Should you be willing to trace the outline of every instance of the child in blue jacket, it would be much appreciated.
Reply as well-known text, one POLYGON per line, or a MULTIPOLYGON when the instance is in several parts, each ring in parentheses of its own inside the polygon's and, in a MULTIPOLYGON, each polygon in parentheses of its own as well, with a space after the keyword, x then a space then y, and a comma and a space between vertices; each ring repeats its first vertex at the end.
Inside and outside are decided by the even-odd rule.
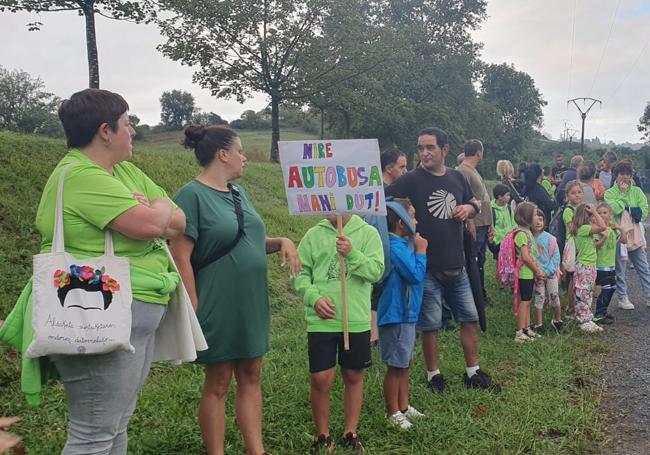
POLYGON ((559 279, 561 275, 560 266, 560 253, 557 240, 554 236, 544 230, 545 224, 545 217, 543 211, 537 208, 534 224, 531 229, 535 238, 536 252, 537 260, 542 270, 547 277, 546 281, 540 280, 536 280, 534 286, 534 294, 536 314, 536 324, 533 330, 540 335, 545 332, 543 324, 543 307, 545 303, 552 308, 553 314, 551 325, 557 332, 560 332, 563 324, 561 316, 561 312, 559 290, 559 279), (548 298, 545 297, 548 292, 548 298))
POLYGON ((426 270, 426 258, 427 240, 415 233, 415 210, 408 199, 395 199, 387 203, 387 221, 389 233, 391 268, 378 304, 378 323, 381 360, 388 366, 384 381, 384 395, 388 420, 402 430, 410 428, 412 424, 409 419, 425 416, 409 404, 408 396, 409 382, 409 369, 415 344, 415 324, 418 318, 423 296, 423 282, 426 270))

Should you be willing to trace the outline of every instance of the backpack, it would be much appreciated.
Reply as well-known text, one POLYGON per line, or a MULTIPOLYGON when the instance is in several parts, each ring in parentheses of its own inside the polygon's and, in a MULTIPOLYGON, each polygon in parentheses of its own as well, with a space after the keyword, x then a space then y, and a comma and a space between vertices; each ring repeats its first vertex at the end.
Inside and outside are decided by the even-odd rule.
POLYGON ((384 256, 384 273, 378 282, 373 285, 373 296, 379 296, 383 288, 383 284, 389 275, 392 268, 391 263, 389 232, 388 233, 387 218, 385 215, 380 216, 378 215, 368 215, 364 217, 364 221, 371 226, 373 226, 378 232, 381 240, 384 256))
POLYGON ((513 228, 504 238, 501 243, 497 263, 497 279, 502 285, 514 288, 514 313, 517 314, 519 305, 519 271, 523 264, 522 258, 517 258, 517 254, 515 242, 515 236, 520 232, 526 232, 519 228, 513 228))
POLYGON ((566 239, 566 226, 563 219, 563 215, 564 211, 567 207, 574 211, 574 208, 566 203, 563 203, 559 208, 553 215, 549 223, 548 228, 549 233, 553 235, 557 239, 558 248, 561 253, 564 251, 566 239))

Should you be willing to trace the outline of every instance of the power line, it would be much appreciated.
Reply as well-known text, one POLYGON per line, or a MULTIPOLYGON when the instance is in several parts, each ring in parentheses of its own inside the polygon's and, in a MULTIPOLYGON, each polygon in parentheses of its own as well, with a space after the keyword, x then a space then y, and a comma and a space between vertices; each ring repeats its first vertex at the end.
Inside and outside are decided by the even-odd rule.
POLYGON ((630 67, 628 72, 621 81, 611 94, 607 99, 606 103, 608 103, 612 100, 614 96, 618 91, 624 84, 635 69, 639 61, 646 50, 650 44, 650 39, 649 37, 634 62, 630 67))
MULTIPOLYGON (((572 23, 571 46, 570 59, 568 75, 567 100, 569 98, 571 93, 572 73, 573 59, 575 39, 576 12, 577 8, 577 0, 574 0, 574 7, 572 23)), ((566 110, 566 114, 568 118, 568 113, 569 107, 567 103, 566 110)))
POLYGON ((573 103, 581 114, 582 121, 581 140, 581 153, 585 152, 584 151, 584 133, 586 116, 595 104, 598 103, 602 106, 602 101, 597 99, 586 97, 578 97, 580 98, 569 99, 567 102, 567 106, 571 103, 573 103), (590 102, 589 106, 584 110, 579 106, 577 102, 578 100, 582 101, 583 108, 588 103, 586 102, 590 102))
POLYGON ((617 16, 618 11, 620 6, 621 0, 618 0, 614 13, 608 35, 596 70, 589 93, 591 95, 596 81, 609 43, 615 24, 617 16))

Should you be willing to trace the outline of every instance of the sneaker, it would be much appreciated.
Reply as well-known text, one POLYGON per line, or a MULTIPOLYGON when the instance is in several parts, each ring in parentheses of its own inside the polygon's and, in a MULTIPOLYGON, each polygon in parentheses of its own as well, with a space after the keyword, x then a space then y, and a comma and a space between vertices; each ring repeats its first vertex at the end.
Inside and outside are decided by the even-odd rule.
POLYGON ((579 323, 579 328, 584 331, 588 333, 596 333, 601 332, 603 331, 602 327, 599 326, 592 321, 590 321, 580 324, 579 323))
POLYGON ((621 309, 630 310, 634 309, 634 305, 630 302, 628 297, 622 297, 624 298, 619 297, 618 300, 618 308, 621 309))
POLYGON ((534 332, 540 336, 544 335, 546 333, 546 329, 544 325, 537 325, 533 327, 534 332))
POLYGON ((420 412, 416 409, 410 405, 409 405, 406 411, 407 412, 402 413, 407 417, 410 418, 414 418, 414 419, 426 417, 426 415, 425 414, 420 412))
POLYGON ((428 387, 432 392, 437 393, 441 393, 445 390, 446 384, 443 376, 440 373, 435 375, 428 381, 428 387))
POLYGON ((517 343, 525 343, 530 341, 534 341, 534 339, 529 336, 523 331, 519 332, 519 331, 515 333, 514 341, 517 343))
POLYGON ((342 440, 342 445, 343 447, 351 449, 355 455, 359 454, 365 450, 361 441, 358 435, 350 432, 346 433, 342 440))
POLYGON ((606 315, 604 316, 594 316, 592 320, 595 323, 601 325, 610 325, 614 323, 614 319, 612 316, 606 315))
POLYGON ((332 453, 335 449, 335 445, 330 435, 326 436, 323 433, 316 438, 311 448, 311 454, 319 454, 324 453, 328 454, 332 453))
POLYGON ((398 411, 391 415, 387 416, 390 423, 402 430, 407 430, 412 427, 412 423, 408 419, 406 415, 400 411, 398 411))
POLYGON ((541 334, 538 333, 533 330, 532 327, 529 327, 524 329, 524 333, 530 338, 536 338, 541 337, 541 334))
POLYGON ((480 369, 471 377, 472 378, 468 377, 467 373, 464 373, 464 384, 466 388, 474 388, 483 389, 495 392, 500 392, 502 387, 498 384, 493 382, 491 377, 486 373, 480 369))
POLYGON ((551 326, 554 328, 557 333, 560 333, 562 330, 564 324, 563 321, 559 320, 559 321, 552 320, 551 322, 551 326))

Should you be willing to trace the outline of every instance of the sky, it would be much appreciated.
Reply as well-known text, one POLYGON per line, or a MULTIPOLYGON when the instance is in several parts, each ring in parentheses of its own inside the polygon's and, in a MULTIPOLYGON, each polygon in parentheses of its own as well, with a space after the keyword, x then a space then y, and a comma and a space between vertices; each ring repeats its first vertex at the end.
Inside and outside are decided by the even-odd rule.
MULTIPOLYGON (((638 142, 640 137, 636 127, 646 105, 650 100, 650 0, 488 0, 488 18, 474 34, 475 40, 483 43, 482 60, 491 63, 508 63, 531 76, 548 104, 545 108, 543 132, 556 139, 562 134, 566 124, 580 140, 581 115, 574 105, 567 105, 567 99, 592 96, 603 101, 591 109, 586 120, 584 137, 617 142, 638 142)), ((143 123, 157 124, 160 116, 159 98, 163 91, 177 89, 189 91, 195 96, 196 104, 205 111, 214 111, 229 120, 237 119, 245 109, 259 110, 267 105, 266 96, 259 94, 240 106, 235 100, 214 99, 209 92, 192 83, 192 69, 164 57, 155 48, 164 41, 155 26, 115 21, 98 16, 96 22, 100 69, 100 86, 122 94, 143 123)), ((47 90, 64 98, 88 85, 84 19, 71 12, 0 14, 0 65, 8 69, 21 69, 44 80, 47 90), (25 24, 36 21, 44 22, 40 32, 28 32, 25 24)))

